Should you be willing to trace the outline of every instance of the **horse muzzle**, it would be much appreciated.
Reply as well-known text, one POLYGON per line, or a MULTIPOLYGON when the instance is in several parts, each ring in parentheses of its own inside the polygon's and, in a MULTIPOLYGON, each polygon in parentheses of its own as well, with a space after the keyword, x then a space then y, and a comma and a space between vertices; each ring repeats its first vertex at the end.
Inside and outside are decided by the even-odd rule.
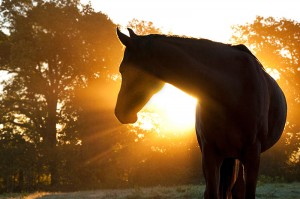
POLYGON ((138 118, 137 119, 137 114, 133 114, 125 113, 124 111, 120 111, 120 110, 116 108, 115 111, 115 115, 119 121, 123 124, 132 124, 136 122, 138 118))

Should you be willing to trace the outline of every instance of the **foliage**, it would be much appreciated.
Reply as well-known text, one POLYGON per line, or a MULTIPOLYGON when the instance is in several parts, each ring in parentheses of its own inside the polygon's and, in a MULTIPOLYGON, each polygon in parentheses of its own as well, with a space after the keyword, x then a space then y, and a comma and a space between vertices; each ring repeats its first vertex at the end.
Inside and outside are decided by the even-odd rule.
MULTIPOLYGON (((52 185, 58 183, 58 167, 60 163, 57 146, 64 145, 71 145, 75 148, 80 142, 76 128, 76 122, 78 118, 78 110, 73 105, 75 90, 82 87, 86 87, 91 78, 107 78, 108 73, 113 73, 116 67, 113 67, 121 53, 121 46, 115 36, 115 25, 104 14, 94 12, 90 5, 82 5, 76 0, 58 0, 44 1, 40 0, 32 1, 25 0, 17 1, 2 0, 0 10, 3 20, 0 28, 8 30, 8 34, 0 33, 0 69, 11 73, 13 77, 5 82, 0 104, 1 110, 1 135, 11 137, 18 135, 27 143, 35 147, 39 156, 44 157, 44 165, 50 173, 52 185)), ((2 139, 6 141, 7 137, 2 139)))
POLYGON ((134 29, 135 33, 140 35, 149 34, 160 34, 161 32, 161 30, 155 26, 154 25, 152 22, 141 20, 134 19, 128 23, 127 27, 130 28, 134 29))
POLYGON ((39 165, 37 152, 35 149, 34 144, 28 142, 20 135, 10 135, 6 134, 1 136, 0 143, 0 154, 1 158, 0 163, 0 177, 3 181, 0 186, 0 192, 6 191, 4 192, 20 191, 24 190, 31 191, 33 190, 33 186, 36 185, 34 181, 38 178, 39 172, 37 169, 39 165))
MULTIPOLYGON (((280 168, 272 175, 283 175, 287 178, 296 180, 295 176, 300 176, 299 170, 300 164, 298 157, 299 157, 300 125, 299 121, 300 115, 300 70, 299 66, 300 48, 300 23, 290 20, 284 19, 280 19, 257 17, 254 22, 234 27, 234 33, 231 39, 236 43, 244 43, 251 49, 269 72, 274 74, 279 73, 280 77, 277 81, 282 88, 286 96, 288 105, 288 113, 287 122, 284 133, 279 143, 270 151, 263 156, 268 158, 269 163, 266 162, 267 165, 272 164, 274 168, 280 168), (295 172, 288 173, 286 172, 293 170, 295 172)), ((270 172, 269 166, 265 171, 270 172)))

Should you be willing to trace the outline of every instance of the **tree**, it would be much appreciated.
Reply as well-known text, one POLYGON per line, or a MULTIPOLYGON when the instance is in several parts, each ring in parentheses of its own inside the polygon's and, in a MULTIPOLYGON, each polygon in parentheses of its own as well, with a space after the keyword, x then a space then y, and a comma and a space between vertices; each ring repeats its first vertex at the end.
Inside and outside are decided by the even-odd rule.
POLYGON ((0 57, 0 64, 1 66, 6 65, 10 55, 10 51, 7 49, 10 49, 9 37, 5 34, 2 32, 0 32, 0 54, 1 52, 0 57))
POLYGON ((114 37, 116 27, 106 15, 94 12, 90 5, 81 5, 78 0, 23 0, 19 1, 3 0, 0 7, 0 11, 3 21, 0 28, 8 30, 8 34, 0 33, 0 69, 11 73, 14 77, 9 81, 5 82, 1 105, 1 124, 6 128, 10 128, 17 133, 22 135, 30 142, 35 143, 38 147, 42 147, 43 154, 47 156, 48 164, 52 185, 58 184, 59 179, 57 173, 58 160, 56 147, 61 144, 78 144, 78 139, 75 128, 71 128, 78 118, 78 110, 74 109, 72 102, 74 98, 74 92, 78 87, 86 87, 91 78, 106 78, 108 74, 115 71, 114 65, 120 56, 121 46, 116 37, 114 37))
MULTIPOLYGON (((36 179, 37 175, 32 175, 32 173, 38 173, 37 169, 38 165, 37 156, 38 158, 37 152, 33 143, 28 142, 22 135, 18 134, 13 134, 9 133, 3 134, 3 132, 0 141, 0 178, 2 179, 0 189, 0 193, 4 192, 23 191, 32 191, 32 188, 37 184, 36 179), (24 182, 26 178, 26 183, 24 182)), ((10 131, 10 129, 2 129, 2 131, 10 131)))
POLYGON ((136 33, 140 35, 151 34, 161 34, 161 30, 154 25, 153 22, 149 21, 147 21, 134 19, 130 21, 127 26, 129 28, 131 28, 135 30, 135 34, 136 33))
MULTIPOLYGON (((284 133, 277 148, 273 150, 282 151, 284 150, 278 150, 279 144, 281 148, 284 147, 285 151, 288 155, 283 155, 288 158, 282 161, 288 162, 290 164, 296 164, 300 165, 299 158, 300 137, 299 133, 300 129, 300 125, 299 121, 300 115, 300 70, 299 66, 300 48, 300 23, 290 20, 284 19, 280 19, 257 17, 254 22, 234 27, 234 33, 232 37, 233 42, 246 44, 255 54, 269 73, 278 77, 277 81, 282 88, 286 96, 288 105, 288 113, 287 122, 284 133), (291 157, 294 157, 294 162, 291 157)), ((292 174, 294 176, 298 176, 293 174, 292 174)))

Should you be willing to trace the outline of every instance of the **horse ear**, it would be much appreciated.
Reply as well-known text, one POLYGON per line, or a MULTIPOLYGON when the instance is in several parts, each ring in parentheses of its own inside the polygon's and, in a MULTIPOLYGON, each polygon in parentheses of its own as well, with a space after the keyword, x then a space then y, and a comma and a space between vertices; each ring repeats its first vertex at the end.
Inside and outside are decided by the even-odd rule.
POLYGON ((137 36, 134 31, 130 28, 127 28, 129 32, 130 37, 132 38, 136 38, 137 36))
POLYGON ((122 43, 124 45, 127 47, 129 47, 133 45, 132 43, 133 43, 131 39, 131 38, 124 34, 118 29, 120 28, 117 28, 117 34, 119 39, 122 43))

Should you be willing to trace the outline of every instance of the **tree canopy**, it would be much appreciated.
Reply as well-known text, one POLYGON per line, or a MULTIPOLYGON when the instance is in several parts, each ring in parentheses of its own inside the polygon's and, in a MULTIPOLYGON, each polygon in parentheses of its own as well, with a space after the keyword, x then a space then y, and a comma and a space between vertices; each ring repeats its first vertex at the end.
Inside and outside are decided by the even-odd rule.
POLYGON ((8 30, 7 34, 1 32, 0 37, 0 69, 8 72, 14 77, 4 83, 1 105, 1 117, 2 131, 12 135, 20 134, 24 140, 44 146, 44 155, 48 155, 49 161, 48 165, 51 178, 51 183, 55 184, 57 180, 56 171, 56 153, 55 149, 58 144, 78 143, 75 129, 70 130, 78 118, 78 112, 72 104, 75 90, 82 87, 86 87, 90 80, 100 78, 104 79, 116 71, 116 64, 120 56, 121 46, 115 35, 116 25, 104 14, 95 12, 90 5, 83 5, 77 0, 57 0, 45 1, 41 0, 31 1, 26 0, 16 1, 3 0, 0 7, 0 12, 3 19, 1 30, 8 30))

